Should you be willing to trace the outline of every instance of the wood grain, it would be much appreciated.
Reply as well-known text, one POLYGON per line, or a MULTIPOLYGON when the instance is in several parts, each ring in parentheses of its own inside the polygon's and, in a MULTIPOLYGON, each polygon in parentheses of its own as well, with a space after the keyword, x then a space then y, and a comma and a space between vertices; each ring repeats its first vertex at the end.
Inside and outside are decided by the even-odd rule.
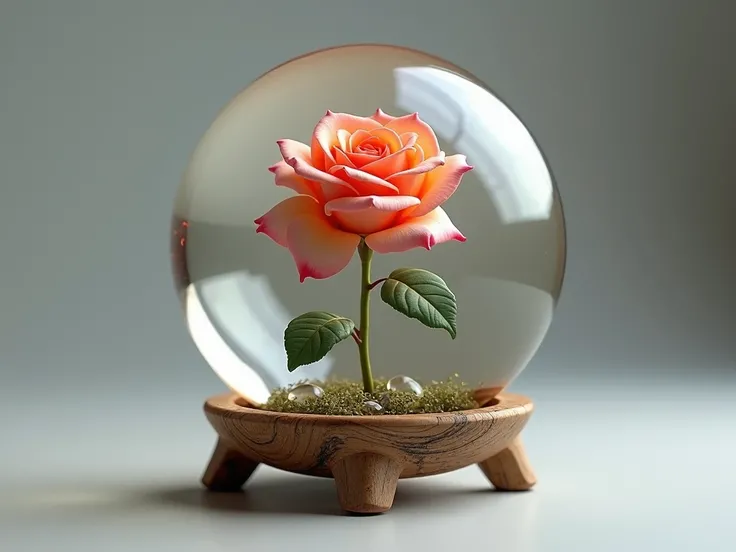
POLYGON ((520 437, 516 437, 508 446, 493 456, 479 464, 480 468, 496 489, 508 491, 527 491, 536 484, 536 477, 529 462, 522 443, 520 437))
MULTIPOLYGON (((484 472, 493 474, 497 481, 503 481, 497 470, 520 468, 523 450, 513 444, 532 414, 534 404, 527 397, 502 392, 486 407, 460 412, 432 414, 362 416, 333 416, 271 412, 250 407, 232 394, 216 396, 206 402, 204 408, 207 418, 222 440, 207 471, 218 473, 217 466, 238 457, 248 460, 254 466, 261 462, 283 470, 335 479, 341 504, 346 511, 368 513, 384 511, 390 508, 398 479, 425 476, 448 472, 476 463, 482 463, 484 472), (511 457, 500 453, 512 445, 511 457), (516 457, 516 465, 508 459, 516 457)), ((230 477, 231 486, 237 483, 238 477, 230 477)), ((509 481, 518 481, 512 473, 507 476, 509 481)))
POLYGON ((209 490, 223 492, 231 492, 239 490, 252 475, 259 463, 251 460, 236 450, 237 449, 220 438, 217 443, 208 466, 202 478, 202 482, 209 490))
POLYGON ((389 510, 393 503, 398 481, 401 475, 402 467, 400 463, 391 458, 373 453, 364 452, 343 457, 332 465, 332 471, 336 484, 338 499, 343 510, 350 512, 363 513, 380 513, 389 510))

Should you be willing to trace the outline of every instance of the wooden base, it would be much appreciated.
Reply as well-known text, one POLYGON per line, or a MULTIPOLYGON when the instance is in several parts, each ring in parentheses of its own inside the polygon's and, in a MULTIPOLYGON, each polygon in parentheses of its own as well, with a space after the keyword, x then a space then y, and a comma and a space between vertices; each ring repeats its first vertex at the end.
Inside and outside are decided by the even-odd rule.
POLYGON ((220 437, 201 482, 212 491, 239 491, 260 463, 297 473, 334 478, 339 502, 343 510, 354 513, 382 513, 391 508, 399 479, 444 473, 477 463, 490 482, 499 490, 517 491, 529 489, 537 482, 524 451, 519 435, 532 413, 533 405, 529 399, 518 395, 500 394, 490 406, 469 411, 449 413, 393 416, 327 416, 270 412, 248 407, 233 394, 211 398, 205 405, 205 413, 220 437))
POLYGON ((507 447, 488 459, 477 464, 496 489, 506 491, 525 491, 530 489, 536 484, 536 478, 522 444, 520 437, 516 437, 507 447))
POLYGON ((358 453, 341 459, 332 465, 332 473, 336 484, 338 499, 344 511, 356 513, 380 513, 389 510, 393 503, 398 481, 402 471, 402 465, 393 459, 388 457, 372 453, 358 453))
POLYGON ((221 492, 231 492, 240 490, 256 469, 259 464, 250 460, 220 438, 217 443, 208 466, 202 478, 202 482, 209 490, 221 492))

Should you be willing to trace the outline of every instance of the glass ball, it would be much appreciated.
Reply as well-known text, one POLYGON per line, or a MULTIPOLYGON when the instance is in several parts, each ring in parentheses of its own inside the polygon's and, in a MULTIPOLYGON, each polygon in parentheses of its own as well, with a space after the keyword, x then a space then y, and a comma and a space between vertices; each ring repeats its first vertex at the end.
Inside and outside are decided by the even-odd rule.
POLYGON ((422 384, 458 375, 461 380, 492 395, 508 386, 528 364, 548 331, 563 281, 566 251, 565 226, 558 190, 544 156, 532 135, 515 113, 476 77, 448 62, 418 51, 385 45, 350 45, 310 53, 273 68, 235 96, 218 115, 192 154, 177 195, 173 213, 172 258, 175 284, 183 306, 188 331, 205 360, 229 388, 257 405, 266 401, 272 390, 303 381, 337 377, 361 381, 358 349, 352 338, 336 344, 321 360, 288 371, 283 332, 291 319, 307 311, 328 311, 358 321, 362 270, 356 253, 344 269, 327 279, 301 278, 291 252, 257 231, 256 219, 296 192, 276 184, 269 168, 282 159, 277 141, 290 138, 309 145, 316 125, 328 111, 369 117, 379 109, 393 117, 415 114, 432 128, 446 157, 463 154, 472 168, 441 207, 465 238, 400 252, 376 253, 372 263, 372 279, 380 279, 399 267, 417 267, 437 273, 454 293, 457 304, 457 332, 454 340, 445 330, 430 328, 383 303, 378 293, 372 291, 370 351, 374 377, 410 376, 422 384))

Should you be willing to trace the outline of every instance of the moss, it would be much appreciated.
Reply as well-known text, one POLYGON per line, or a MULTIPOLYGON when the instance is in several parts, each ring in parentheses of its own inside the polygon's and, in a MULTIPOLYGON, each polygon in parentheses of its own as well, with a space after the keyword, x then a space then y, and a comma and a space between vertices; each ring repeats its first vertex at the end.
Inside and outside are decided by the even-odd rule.
POLYGON ((473 390, 458 380, 456 376, 443 381, 434 381, 424 386, 421 397, 409 392, 386 390, 386 380, 376 379, 375 384, 375 392, 370 394, 364 392, 361 383, 341 380, 310 381, 323 388, 324 393, 320 398, 309 398, 302 401, 290 401, 288 398, 289 388, 284 388, 274 391, 262 409, 272 411, 332 415, 375 415, 449 412, 477 408, 477 404, 473 397, 473 390), (382 405, 383 409, 379 412, 372 412, 365 409, 364 404, 366 400, 373 400, 382 405))

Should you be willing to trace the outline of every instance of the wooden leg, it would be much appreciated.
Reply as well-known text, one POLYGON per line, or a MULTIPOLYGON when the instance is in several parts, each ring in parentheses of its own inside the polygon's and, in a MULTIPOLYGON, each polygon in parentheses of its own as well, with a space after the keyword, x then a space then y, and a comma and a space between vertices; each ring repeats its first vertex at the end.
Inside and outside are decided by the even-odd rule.
POLYGON ((399 462, 391 458, 371 453, 360 453, 348 456, 336 462, 331 468, 336 485, 339 502, 343 510, 353 513, 380 513, 389 510, 392 506, 399 477, 403 467, 399 462))
POLYGON ((217 443, 208 466, 202 478, 202 482, 210 491, 231 492, 240 490, 253 473, 259 464, 247 458, 220 439, 217 443))
POLYGON ((496 489, 506 491, 522 491, 529 490, 536 482, 536 477, 531 467, 520 438, 518 436, 509 446, 490 458, 480 463, 479 467, 496 489))

